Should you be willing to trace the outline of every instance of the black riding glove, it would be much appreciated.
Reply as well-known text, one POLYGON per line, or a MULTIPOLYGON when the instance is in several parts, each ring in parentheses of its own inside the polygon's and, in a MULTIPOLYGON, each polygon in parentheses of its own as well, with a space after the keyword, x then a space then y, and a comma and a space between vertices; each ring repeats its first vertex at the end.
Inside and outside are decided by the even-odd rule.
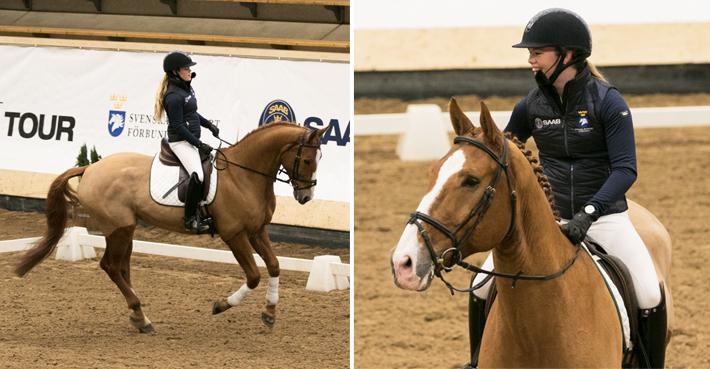
POLYGON ((209 155, 213 149, 211 146, 203 142, 198 146, 198 149, 201 154, 209 155))
POLYGON ((581 212, 576 213, 573 217, 568 223, 561 225, 561 230, 568 238, 573 244, 579 244, 585 237, 587 232, 594 221, 592 215, 588 214, 583 211, 579 211, 581 212))
POLYGON ((216 125, 212 124, 210 124, 207 128, 211 131, 214 137, 218 137, 219 133, 219 129, 216 125))

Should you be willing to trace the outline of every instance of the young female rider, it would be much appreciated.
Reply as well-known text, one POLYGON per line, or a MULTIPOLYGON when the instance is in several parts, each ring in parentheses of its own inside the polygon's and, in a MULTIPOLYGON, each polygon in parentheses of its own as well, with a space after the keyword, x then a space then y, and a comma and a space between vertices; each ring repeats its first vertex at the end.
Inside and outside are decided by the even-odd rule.
MULTIPOLYGON (((544 172, 551 182, 555 206, 563 219, 562 230, 574 244, 579 243, 587 234, 601 244, 608 253, 621 259, 629 269, 634 284, 640 310, 640 331, 644 347, 649 352, 651 368, 664 368, 666 325, 665 300, 662 295, 652 260, 643 242, 630 221, 625 194, 637 177, 633 124, 629 109, 620 92, 606 82, 604 78, 588 60, 592 50, 590 31, 583 19, 573 12, 563 9, 547 9, 534 16, 526 26, 521 42, 512 47, 529 49, 528 62, 531 66, 538 86, 517 104, 505 129, 523 141, 532 136, 538 148, 544 172)), ((485 299, 491 282, 472 294, 470 304, 472 366, 477 365, 477 350, 483 332, 485 299)), ((490 255, 484 264, 484 269, 492 269, 492 259, 490 255)), ((486 275, 479 274, 473 283, 478 284, 486 275)))
POLYGON ((187 231, 200 234, 209 230, 209 223, 200 217, 197 205, 203 194, 202 182, 204 181, 200 157, 200 153, 207 155, 214 149, 200 140, 201 126, 207 127, 216 137, 220 131, 217 127, 197 112, 197 103, 194 91, 191 86, 191 80, 197 75, 190 70, 196 64, 189 56, 181 52, 172 52, 165 56, 163 63, 164 77, 156 94, 154 115, 156 119, 161 120, 164 110, 167 114, 168 122, 167 134, 170 147, 190 174, 190 181, 188 185, 185 202, 184 224, 187 231))

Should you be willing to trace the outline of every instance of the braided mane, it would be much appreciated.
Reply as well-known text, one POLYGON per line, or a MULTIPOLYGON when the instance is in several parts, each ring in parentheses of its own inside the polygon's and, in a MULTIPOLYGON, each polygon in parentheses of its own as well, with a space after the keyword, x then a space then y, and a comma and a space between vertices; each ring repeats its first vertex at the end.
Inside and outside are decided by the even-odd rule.
POLYGON ((542 166, 539 162, 538 158, 534 156, 531 150, 526 149, 525 144, 510 133, 506 131, 505 135, 509 140, 515 144, 518 149, 522 152, 530 164, 545 195, 552 210, 556 220, 559 221, 560 217, 559 213, 554 205, 554 201, 549 180, 546 175, 544 175, 542 166))

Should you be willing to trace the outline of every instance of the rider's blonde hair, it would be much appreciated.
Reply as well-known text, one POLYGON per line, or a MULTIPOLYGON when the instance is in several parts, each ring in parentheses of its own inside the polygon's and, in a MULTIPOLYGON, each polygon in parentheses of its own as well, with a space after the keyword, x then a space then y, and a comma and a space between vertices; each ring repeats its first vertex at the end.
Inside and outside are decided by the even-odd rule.
POLYGON ((595 65, 588 61, 587 62, 587 66, 589 69, 592 76, 602 81, 607 82, 608 82, 602 73, 597 69, 595 65))
POLYGON ((168 86, 168 75, 164 74, 163 78, 159 85, 157 89, 154 104, 154 119, 158 120, 158 121, 162 120, 164 112, 163 100, 168 86))

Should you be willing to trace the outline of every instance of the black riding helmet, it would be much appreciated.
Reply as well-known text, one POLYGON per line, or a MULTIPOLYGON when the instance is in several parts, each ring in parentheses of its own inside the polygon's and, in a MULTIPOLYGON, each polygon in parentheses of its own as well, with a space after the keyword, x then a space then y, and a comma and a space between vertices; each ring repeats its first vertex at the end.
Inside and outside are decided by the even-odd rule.
POLYGON ((165 56, 163 63, 163 69, 165 73, 177 70, 184 67, 190 67, 196 65, 196 64, 189 56, 184 53, 178 51, 174 51, 165 56))
POLYGON ((567 64, 558 63, 557 68, 549 78, 539 71, 535 78, 544 84, 552 84, 563 70, 570 66, 583 61, 591 55, 592 47, 591 34, 585 21, 578 15, 572 11, 560 8, 551 8, 539 12, 529 21, 523 33, 521 42, 511 46, 515 48, 531 48, 554 47, 560 52, 560 59, 566 50, 573 50, 573 59, 567 64))

